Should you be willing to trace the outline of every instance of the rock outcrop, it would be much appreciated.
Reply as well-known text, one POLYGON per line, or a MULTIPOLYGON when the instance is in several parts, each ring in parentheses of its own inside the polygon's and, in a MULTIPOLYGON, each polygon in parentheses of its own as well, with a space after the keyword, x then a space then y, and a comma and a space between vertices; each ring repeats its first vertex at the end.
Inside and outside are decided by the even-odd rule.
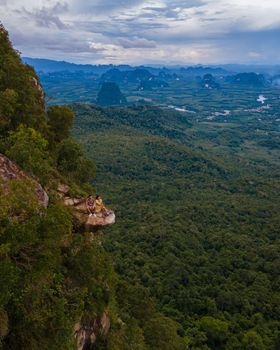
POLYGON ((47 194, 39 183, 26 173, 14 162, 9 159, 4 155, 0 153, 0 186, 2 191, 7 192, 9 191, 8 185, 9 181, 16 180, 31 180, 34 184, 36 193, 35 193, 39 203, 45 208, 48 206, 49 198, 47 194))
POLYGON ((95 318, 86 317, 82 318, 80 322, 77 323, 74 327, 74 336, 77 342, 77 350, 88 350, 93 349, 95 343, 98 337, 103 337, 108 335, 110 328, 110 319, 108 315, 107 311, 104 311, 101 317, 95 318))
POLYGON ((111 225, 115 223, 115 213, 111 210, 108 211, 106 215, 101 213, 93 216, 89 216, 86 205, 86 198, 82 197, 78 198, 74 198, 69 195, 70 187, 64 184, 60 184, 57 189, 57 191, 65 206, 66 206, 72 209, 72 213, 75 220, 78 225, 83 227, 88 231, 92 230, 96 230, 102 227, 111 225))

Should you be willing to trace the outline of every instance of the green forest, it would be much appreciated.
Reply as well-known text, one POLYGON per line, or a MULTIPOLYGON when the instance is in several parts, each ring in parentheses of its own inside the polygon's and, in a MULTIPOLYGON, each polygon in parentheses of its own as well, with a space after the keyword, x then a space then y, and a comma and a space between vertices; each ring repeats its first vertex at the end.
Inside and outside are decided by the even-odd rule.
MULTIPOLYGON (((83 350, 278 350, 280 346, 280 270, 279 207, 280 202, 279 161, 279 132, 271 128, 273 115, 267 124, 245 111, 230 123, 206 123, 195 116, 187 118, 186 114, 153 106, 100 107, 94 104, 48 105, 39 78, 33 68, 22 63, 19 53, 12 46, 6 29, 0 25, 0 152, 18 165, 31 177, 27 180, 9 180, 8 185, 0 183, 0 350, 77 350, 74 325, 98 319, 106 312, 110 318, 110 332, 106 335, 99 334, 93 344, 85 344, 83 350), (67 184, 75 196, 100 193, 107 206, 116 212, 116 224, 94 235, 76 226, 69 209, 62 205, 56 191, 59 182, 67 184), (46 209, 39 204, 35 194, 34 181, 39 181, 50 198, 46 209)), ((217 93, 213 99, 216 105, 219 101, 217 93)))
MULTIPOLYGON (((185 115, 148 106, 114 107, 103 108, 93 105, 74 104, 75 116, 73 134, 81 143, 87 154, 97 164, 97 174, 94 183, 99 192, 105 193, 109 205, 117 212, 117 224, 106 232, 103 245, 113 258, 115 269, 129 284, 141 284, 156 302, 157 310, 180 324, 179 333, 186 340, 186 349, 276 349, 280 348, 279 337, 279 265, 280 261, 279 220, 279 155, 276 149, 259 144, 263 134, 254 132, 260 125, 252 117, 249 128, 244 125, 237 128, 231 125, 223 128, 202 123, 191 124, 185 115)), ((271 131, 271 139, 277 136, 271 131)))

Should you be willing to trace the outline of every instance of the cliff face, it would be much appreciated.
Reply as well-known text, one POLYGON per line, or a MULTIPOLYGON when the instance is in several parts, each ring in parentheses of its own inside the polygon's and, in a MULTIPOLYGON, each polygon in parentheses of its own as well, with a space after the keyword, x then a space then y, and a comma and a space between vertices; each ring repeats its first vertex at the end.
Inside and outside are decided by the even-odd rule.
MULTIPOLYGON (((98 338, 107 336, 110 329, 110 320, 108 311, 106 309, 99 317, 83 317, 74 325, 74 335, 77 345, 76 349, 79 350, 92 349, 98 338)), ((115 223, 115 215, 112 211, 106 216, 88 217, 85 198, 71 198, 69 195, 70 187, 64 184, 59 184, 57 191, 65 206, 69 207, 72 213, 74 221, 78 221, 80 226, 84 227, 90 230, 97 230, 101 227, 115 223)), ((16 180, 30 180, 34 185, 31 191, 35 190, 35 197, 42 206, 42 207, 47 208, 49 201, 48 195, 41 185, 24 171, 14 162, 9 159, 4 155, 0 153, 0 189, 2 194, 9 195, 9 182, 16 180)), ((2 327, 0 327, 0 337, 6 335, 7 331, 2 327)), ((1 315, 2 320, 6 314, 1 315)))
POLYGON ((76 339, 77 345, 77 350, 89 350, 94 348, 94 345, 98 337, 104 337, 108 335, 110 328, 110 319, 108 315, 107 311, 104 311, 101 317, 95 318, 85 317, 81 319, 81 321, 76 324, 74 328, 74 335, 76 339))
POLYGON ((36 196, 39 202, 42 206, 46 208, 48 206, 49 198, 47 194, 39 183, 22 170, 21 170, 19 166, 4 155, 0 153, 0 187, 3 192, 6 193, 9 191, 8 186, 9 181, 16 180, 30 180, 34 183, 36 192, 36 196))
MULTIPOLYGON (((69 195, 70 187, 64 184, 59 184, 57 191, 65 206, 70 208, 75 221, 81 226, 89 230, 95 230, 101 227, 111 225, 115 223, 115 213, 111 210, 105 215, 100 214, 95 216, 89 216, 87 211, 86 202, 86 198, 81 197, 77 198, 74 198, 69 195)), ((8 185, 11 180, 31 180, 35 186, 35 194, 38 201, 44 208, 47 208, 49 201, 48 195, 41 185, 34 179, 25 172, 14 162, 9 159, 4 155, 0 153, 0 190, 7 194, 9 190, 8 185)))
POLYGON ((114 274, 109 257, 100 244, 99 238, 92 234, 85 234, 84 227, 97 228, 113 222, 114 215, 104 217, 94 217, 89 220, 83 198, 72 198, 69 194, 70 188, 64 185, 58 189, 52 186, 61 178, 67 178, 79 192, 91 181, 94 167, 84 156, 82 150, 76 142, 69 137, 73 116, 71 109, 65 106, 53 106, 46 109, 44 95, 39 79, 32 68, 23 64, 17 51, 13 49, 8 34, 0 22, 0 128, 1 140, 0 173, 0 348, 28 350, 33 349, 51 350, 73 349, 73 343, 78 342, 75 348, 85 350, 89 349, 109 333, 110 319, 114 320, 114 310, 108 312, 114 290, 114 274), (42 186, 48 188, 48 195, 42 186), (80 222, 77 230, 76 221, 80 222))

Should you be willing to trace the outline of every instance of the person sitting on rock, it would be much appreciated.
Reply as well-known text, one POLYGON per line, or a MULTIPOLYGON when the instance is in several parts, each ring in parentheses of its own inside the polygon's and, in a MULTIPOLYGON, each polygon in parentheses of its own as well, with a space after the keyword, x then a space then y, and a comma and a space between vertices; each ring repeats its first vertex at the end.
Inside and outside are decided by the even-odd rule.
POLYGON ((98 195, 96 195, 95 202, 95 212, 96 214, 100 214, 102 215, 104 214, 106 216, 108 212, 107 208, 104 205, 102 198, 98 195))
POLYGON ((95 216, 96 204, 96 203, 92 195, 88 195, 88 196, 86 200, 86 206, 89 216, 95 216))

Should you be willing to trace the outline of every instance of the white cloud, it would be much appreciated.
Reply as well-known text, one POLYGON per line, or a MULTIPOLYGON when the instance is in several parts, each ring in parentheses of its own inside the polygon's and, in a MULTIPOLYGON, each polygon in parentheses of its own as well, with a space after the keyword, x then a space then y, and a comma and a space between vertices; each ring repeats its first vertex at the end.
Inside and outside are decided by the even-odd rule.
POLYGON ((145 0, 95 0, 91 1, 71 0, 0 0, 1 19, 7 28, 16 47, 22 51, 24 55, 41 56, 77 61, 137 63, 159 62, 202 63, 266 61, 272 61, 279 56, 280 49, 275 44, 280 31, 280 0, 145 0))

